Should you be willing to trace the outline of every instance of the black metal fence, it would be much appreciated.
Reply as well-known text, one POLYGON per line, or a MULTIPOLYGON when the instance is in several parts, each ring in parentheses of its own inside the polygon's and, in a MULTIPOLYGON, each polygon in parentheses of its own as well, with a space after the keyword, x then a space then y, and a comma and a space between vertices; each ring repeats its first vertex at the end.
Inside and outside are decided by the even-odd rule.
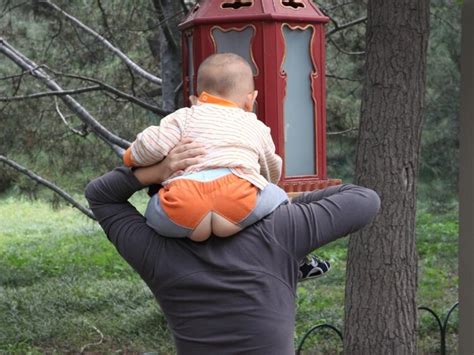
MULTIPOLYGON (((433 316, 439 329, 440 341, 440 349, 439 353, 442 355, 446 355, 447 351, 446 340, 448 324, 450 317, 453 311, 459 306, 459 302, 457 302, 450 307, 443 320, 438 315, 435 311, 428 307, 424 306, 419 306, 418 310, 427 312, 433 316)), ((300 355, 303 349, 305 342, 309 337, 311 335, 318 332, 322 329, 329 329, 337 334, 342 344, 343 340, 343 336, 341 331, 333 325, 326 323, 314 326, 305 333, 300 342, 297 349, 296 354, 300 355)))

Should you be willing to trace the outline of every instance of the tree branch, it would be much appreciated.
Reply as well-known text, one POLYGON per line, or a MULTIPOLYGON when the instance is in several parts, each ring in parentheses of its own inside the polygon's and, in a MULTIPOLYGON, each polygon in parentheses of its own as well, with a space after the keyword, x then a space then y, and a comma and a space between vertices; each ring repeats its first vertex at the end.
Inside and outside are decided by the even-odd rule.
POLYGON ((340 3, 333 6, 328 9, 331 13, 332 12, 339 8, 352 4, 353 4, 357 1, 349 1, 341 3, 340 3))
POLYGON ((330 38, 328 38, 328 42, 329 42, 334 45, 335 48, 340 52, 347 55, 365 55, 365 51, 361 51, 355 52, 347 51, 341 48, 335 41, 330 38))
POLYGON ((99 9, 101 13, 102 18, 102 22, 107 33, 110 38, 112 37, 112 32, 108 23, 107 15, 104 8, 103 7, 101 0, 97 0, 97 2, 99 9))
POLYGON ((4 17, 5 15, 13 10, 22 6, 28 3, 30 1, 25 1, 21 3, 13 5, 12 5, 10 6, 10 1, 7 1, 0 17, 0 19, 4 17), (10 7, 7 10, 7 8, 9 5, 10 7))
POLYGON ((30 99, 36 99, 44 97, 53 96, 59 96, 79 94, 87 92, 102 90, 102 88, 98 85, 82 88, 69 90, 57 91, 51 91, 20 96, 4 97, 0 97, 0 102, 5 102, 18 101, 30 99))
POLYGON ((38 183, 50 189, 56 193, 88 217, 94 220, 96 220, 91 210, 85 207, 74 199, 73 197, 53 183, 36 174, 30 170, 26 168, 12 160, 9 159, 2 155, 0 155, 0 161, 8 165, 14 169, 18 171, 27 176, 38 183))
POLYGON ((63 10, 52 2, 48 0, 43 0, 39 2, 50 7, 59 13, 76 26, 80 28, 92 36, 100 42, 106 47, 114 53, 128 66, 135 72, 147 80, 155 84, 160 85, 162 84, 162 80, 147 71, 134 62, 126 55, 119 49, 110 43, 109 41, 74 17, 63 10))
POLYGON ((332 35, 338 32, 346 29, 364 22, 367 20, 367 16, 365 16, 360 18, 344 24, 343 25, 339 25, 336 20, 331 17, 329 17, 332 22, 333 22, 335 27, 326 34, 327 39, 328 38, 332 36, 332 35))
POLYGON ((24 71, 20 74, 16 74, 8 76, 7 76, 0 78, 0 81, 8 80, 12 79, 21 78, 25 75, 30 73, 28 71, 24 71))
POLYGON ((356 131, 359 129, 356 127, 354 127, 346 130, 335 132, 328 132, 326 133, 328 136, 341 135, 354 131, 356 131))
MULTIPOLYGON (((101 138, 109 143, 126 149, 130 144, 128 141, 112 133, 103 126, 78 102, 69 95, 61 96, 60 97, 67 107, 72 111, 85 123, 101 138)), ((0 36, 0 51, 21 68, 26 71, 39 80, 51 90, 60 92, 64 91, 45 71, 41 69, 33 62, 21 53, 17 51, 4 40, 0 36)))
POLYGON ((63 24, 60 18, 56 17, 54 18, 56 19, 58 24, 59 24, 58 29, 50 38, 49 42, 44 51, 43 57, 47 57, 49 50, 53 43, 56 39, 61 33, 62 32, 63 24))
POLYGON ((86 127, 81 131, 78 130, 73 127, 72 126, 66 119, 65 117, 60 110, 59 107, 56 97, 55 100, 55 108, 57 113, 60 117, 64 123, 73 133, 78 135, 82 137, 86 137, 88 133, 86 127))
POLYGON ((56 71, 50 68, 45 66, 44 68, 55 75, 65 77, 76 79, 94 83, 100 86, 106 91, 112 93, 117 96, 133 103, 157 114, 164 116, 172 113, 157 106, 148 103, 142 100, 135 96, 126 93, 112 86, 101 81, 96 79, 75 74, 69 74, 56 71))
POLYGON ((326 77, 329 78, 337 80, 342 80, 354 82, 359 82, 359 83, 363 80, 361 79, 356 79, 344 77, 334 75, 330 74, 326 74, 326 77))

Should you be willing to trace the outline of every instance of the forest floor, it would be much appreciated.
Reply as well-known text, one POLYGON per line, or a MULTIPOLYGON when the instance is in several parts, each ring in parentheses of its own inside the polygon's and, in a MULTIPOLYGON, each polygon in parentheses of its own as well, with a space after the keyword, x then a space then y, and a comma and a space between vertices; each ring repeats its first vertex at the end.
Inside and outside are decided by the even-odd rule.
MULTIPOLYGON (((164 318, 151 293, 134 271, 122 260, 96 224, 68 206, 55 209, 45 202, 5 197, 0 200, 0 353, 122 352, 152 352, 166 354, 174 353, 171 337, 164 318)), ((430 307, 443 319, 450 306, 457 302, 457 243, 458 233, 457 210, 435 215, 420 207, 417 225, 417 247, 419 255, 418 304, 430 307)), ((332 269, 325 277, 302 283, 298 288, 297 310, 296 347, 311 326, 327 322, 341 330, 343 319, 345 271, 347 244, 346 238, 323 248, 317 253, 332 262, 332 269)), ((439 332, 434 319, 426 311, 420 311, 418 340, 419 354, 439 354, 439 332)), ((335 333, 324 331, 308 338, 304 347, 310 354, 339 354, 342 349, 340 341, 335 333)), ((458 314, 456 309, 450 318, 447 338, 448 354, 456 353, 458 314)), ((145 198, 138 196, 135 201, 143 210, 145 198)))

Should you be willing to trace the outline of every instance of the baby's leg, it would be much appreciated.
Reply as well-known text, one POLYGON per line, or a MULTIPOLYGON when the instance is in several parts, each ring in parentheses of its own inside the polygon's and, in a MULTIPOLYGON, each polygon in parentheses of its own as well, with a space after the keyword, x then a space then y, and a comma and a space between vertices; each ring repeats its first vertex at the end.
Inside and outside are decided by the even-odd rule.
POLYGON ((211 225, 212 218, 213 212, 209 212, 200 222, 195 229, 194 229, 189 237, 192 240, 197 242, 201 242, 207 240, 210 236, 212 232, 211 225))

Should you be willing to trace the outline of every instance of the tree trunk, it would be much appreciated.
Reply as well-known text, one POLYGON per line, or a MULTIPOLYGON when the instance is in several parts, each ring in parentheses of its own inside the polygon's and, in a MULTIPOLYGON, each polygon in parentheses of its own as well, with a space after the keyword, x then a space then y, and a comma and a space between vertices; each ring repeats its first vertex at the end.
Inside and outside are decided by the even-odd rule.
POLYGON ((345 310, 344 348, 345 354, 416 354, 416 330, 417 312, 416 297, 417 275, 417 260, 415 237, 416 191, 424 101, 426 60, 429 31, 429 0, 369 0, 366 39, 366 70, 356 162, 356 180, 359 184, 375 189, 381 197, 382 209, 373 224, 350 237, 347 271, 345 310))
POLYGON ((461 119, 460 142, 460 158, 459 223, 459 298, 460 305, 459 312, 459 354, 474 354, 474 339, 473 335, 474 323, 474 268, 474 241, 473 237, 474 233, 474 189, 472 185, 474 178, 474 166, 473 162, 474 150, 474 123, 473 119, 474 113, 474 40, 472 36, 474 32, 474 0, 464 1, 462 13, 462 49, 461 66, 462 70, 461 77, 461 119))
POLYGON ((180 33, 177 27, 181 18, 178 14, 182 12, 182 8, 180 2, 175 0, 153 0, 153 4, 159 16, 158 20, 161 24, 159 39, 159 49, 161 69, 161 77, 163 81, 162 88, 162 106, 165 111, 173 111, 177 108, 175 101, 176 96, 175 91, 182 79, 181 70, 182 70, 181 61, 181 50, 180 33))

